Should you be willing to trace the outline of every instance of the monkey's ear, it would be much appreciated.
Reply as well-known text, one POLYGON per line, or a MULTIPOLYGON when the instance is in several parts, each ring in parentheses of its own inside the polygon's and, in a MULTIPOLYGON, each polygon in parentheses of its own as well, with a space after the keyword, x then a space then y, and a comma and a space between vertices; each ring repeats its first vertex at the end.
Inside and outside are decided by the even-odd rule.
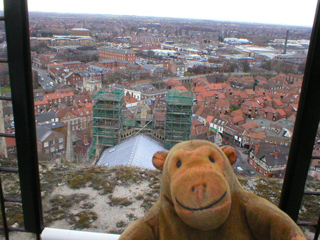
POLYGON ((165 162, 167 156, 169 152, 170 151, 162 150, 164 151, 159 151, 154 154, 152 160, 154 166, 158 169, 162 171, 163 170, 163 166, 165 162))
POLYGON ((221 148, 224 153, 229 160, 230 164, 232 165, 236 162, 238 155, 236 149, 230 146, 222 146, 221 148))

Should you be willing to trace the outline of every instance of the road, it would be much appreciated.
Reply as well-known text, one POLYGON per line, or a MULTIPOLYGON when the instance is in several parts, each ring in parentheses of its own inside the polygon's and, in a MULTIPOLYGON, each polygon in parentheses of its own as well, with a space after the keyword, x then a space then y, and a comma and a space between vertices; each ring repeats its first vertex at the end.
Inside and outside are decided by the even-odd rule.
POLYGON ((33 67, 33 70, 38 72, 39 79, 39 83, 43 88, 43 89, 51 91, 52 90, 54 90, 54 82, 48 75, 47 71, 44 70, 36 67, 33 67), (49 83, 52 82, 52 84, 49 83))
POLYGON ((263 176, 253 168, 248 162, 248 154, 243 153, 244 149, 237 147, 235 147, 238 153, 238 158, 236 162, 233 166, 235 172, 242 175, 253 177, 258 176, 263 176), (241 168, 236 168, 239 167, 241 168), (241 170, 242 169, 244 170, 241 170))

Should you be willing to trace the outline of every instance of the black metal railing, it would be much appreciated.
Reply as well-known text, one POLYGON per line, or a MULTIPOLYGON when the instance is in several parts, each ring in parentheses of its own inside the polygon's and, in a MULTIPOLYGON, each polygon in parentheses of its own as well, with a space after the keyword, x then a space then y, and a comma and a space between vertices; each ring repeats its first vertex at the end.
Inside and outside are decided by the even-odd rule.
POLYGON ((11 89, 11 97, 0 96, 0 101, 12 101, 13 111, 15 126, 15 134, 5 133, 0 133, 0 137, 15 137, 17 150, 18 167, 14 168, 0 167, 0 173, 14 173, 19 174, 21 198, 5 197, 3 182, 0 175, 0 200, 2 219, 2 226, 0 228, 4 233, 5 239, 8 240, 10 231, 22 231, 35 233, 37 239, 40 239, 40 235, 43 229, 43 223, 38 163, 36 137, 35 121, 33 99, 32 72, 31 63, 30 46, 29 25, 27 4, 27 0, 4 0, 4 16, 0 17, 0 21, 4 21, 6 32, 8 61, 1 60, 0 63, 8 63, 11 89), (11 203, 22 204, 22 208, 24 223, 24 228, 8 227, 6 203, 11 203))
MULTIPOLYGON (((320 213, 315 213, 318 214, 319 214, 317 217, 318 217, 318 221, 316 222, 298 221, 297 223, 299 226, 308 227, 314 228, 315 230, 314 240, 318 240, 320 231, 320 218, 320 213)), ((304 190, 304 195, 319 196, 320 196, 320 191, 312 191, 306 190, 305 192, 304 190)), ((320 159, 320 156, 314 155, 313 154, 312 159, 320 159)), ((312 211, 313 211, 313 209, 309 210, 312 211)))
MULTIPOLYGON (((0 227, 1 230, 3 230, 4 234, 6 240, 9 239, 9 232, 12 231, 25 231, 25 229, 24 228, 10 227, 8 226, 7 215, 6 207, 6 203, 22 203, 22 199, 20 198, 11 198, 5 197, 5 195, 3 191, 2 176, 0 176, 0 202, 2 217, 2 222, 3 226, 0 227)), ((17 168, 8 168, 2 167, 0 170, 1 173, 9 173, 9 172, 13 173, 17 173, 19 172, 17 168)))
MULTIPOLYGON (((316 222, 299 221, 296 223, 300 226, 307 227, 311 227, 315 229, 314 240, 318 240, 320 232, 320 213, 318 213, 318 221, 316 222)), ((318 191, 306 191, 305 190, 304 195, 311 195, 320 196, 320 192, 318 191)))
MULTIPOLYGON (((279 207, 284 211, 295 221, 297 221, 302 200, 305 190, 305 186, 312 157, 314 147, 314 143, 319 124, 320 116, 320 106, 319 102, 320 82, 318 79, 320 75, 320 5, 318 1, 308 54, 304 77, 302 85, 297 115, 289 155, 285 176, 280 199, 279 207)), ((319 223, 316 226, 316 240, 319 233, 319 223)))
MULTIPOLYGON (((4 236, 6 240, 9 239, 9 232, 12 231, 25 231, 24 229, 11 227, 8 226, 7 216, 6 203, 21 203, 22 199, 11 198, 5 197, 5 195, 3 191, 2 174, 1 173, 9 173, 9 172, 13 173, 17 173, 19 172, 18 168, 11 168, 1 167, 0 169, 0 206, 2 218, 2 226, 0 226, 0 230, 3 230, 4 236)), ((15 134, 5 133, 0 133, 0 137, 5 138, 9 137, 10 138, 15 138, 15 134)), ((4 96, 0 96, 0 101, 12 101, 11 97, 4 96)), ((1 60, 0 63, 6 63, 7 65, 8 61, 6 60, 1 60)), ((5 17, 0 17, 0 21, 5 21, 5 17)), ((5 141, 5 139, 2 140, 5 141)))

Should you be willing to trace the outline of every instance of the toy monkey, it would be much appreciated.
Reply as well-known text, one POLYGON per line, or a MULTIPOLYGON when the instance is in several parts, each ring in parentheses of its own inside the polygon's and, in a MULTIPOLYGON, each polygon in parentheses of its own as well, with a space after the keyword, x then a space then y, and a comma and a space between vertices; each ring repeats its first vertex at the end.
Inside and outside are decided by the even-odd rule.
POLYGON ((160 198, 144 217, 140 218, 133 223, 124 231, 119 240, 306 240, 301 230, 290 217, 270 202, 258 196, 243 189, 234 174, 232 166, 237 160, 237 152, 233 147, 227 146, 221 148, 210 142, 202 140, 192 140, 177 144, 169 151, 161 151, 154 154, 153 163, 156 168, 163 170, 160 198))

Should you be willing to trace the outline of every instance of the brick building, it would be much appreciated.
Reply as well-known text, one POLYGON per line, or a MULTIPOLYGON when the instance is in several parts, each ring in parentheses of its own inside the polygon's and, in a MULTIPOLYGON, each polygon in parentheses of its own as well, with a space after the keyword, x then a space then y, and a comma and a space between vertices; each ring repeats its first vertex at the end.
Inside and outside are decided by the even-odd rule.
POLYGON ((289 150, 289 146, 283 146, 266 143, 257 143, 254 147, 250 152, 249 157, 249 163, 259 172, 266 177, 282 177, 284 174, 286 166, 289 150))
POLYGON ((136 54, 134 51, 125 49, 121 49, 106 47, 102 47, 98 49, 99 61, 105 60, 108 59, 122 60, 126 61, 130 63, 135 63, 136 59, 136 54))

